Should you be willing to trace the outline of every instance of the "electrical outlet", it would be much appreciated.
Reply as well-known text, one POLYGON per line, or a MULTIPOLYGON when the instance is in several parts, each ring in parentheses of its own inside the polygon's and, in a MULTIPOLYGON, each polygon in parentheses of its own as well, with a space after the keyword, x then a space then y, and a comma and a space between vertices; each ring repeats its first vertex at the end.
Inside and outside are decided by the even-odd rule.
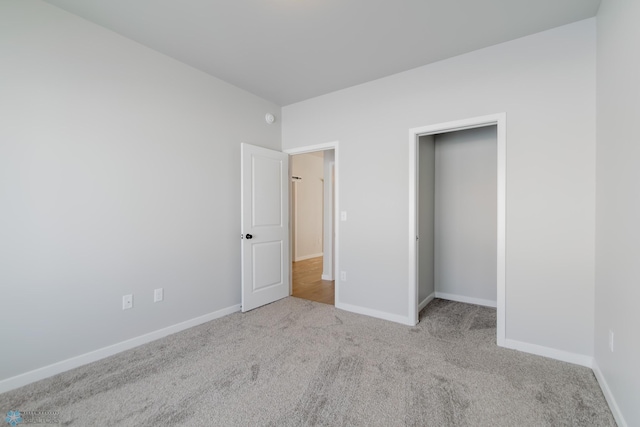
POLYGON ((340 217, 341 221, 347 221, 347 212, 345 211, 341 211, 340 213, 340 217))
POLYGON ((342 281, 346 281, 347 279, 347 275, 346 271, 341 271, 340 274, 340 280, 342 281))
POLYGON ((611 352, 614 352, 614 332, 611 330, 609 330, 609 348, 611 352))
POLYGON ((127 294, 129 295, 124 295, 122 299, 122 309, 125 310, 133 308, 133 295, 131 294, 127 294))
POLYGON ((163 301, 163 288, 159 288, 154 290, 154 302, 158 302, 163 301))

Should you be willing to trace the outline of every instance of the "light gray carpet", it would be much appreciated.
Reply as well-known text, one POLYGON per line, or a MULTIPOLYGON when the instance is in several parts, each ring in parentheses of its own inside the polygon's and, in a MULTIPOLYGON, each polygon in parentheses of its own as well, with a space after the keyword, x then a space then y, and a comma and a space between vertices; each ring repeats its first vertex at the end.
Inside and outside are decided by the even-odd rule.
POLYGON ((201 426, 615 426, 614 421, 591 369, 496 347, 495 309, 435 299, 421 314, 421 322, 414 328, 338 310, 331 306, 290 297, 245 314, 236 313, 103 360, 0 395, 0 410, 58 410, 63 425, 84 426, 160 426, 164 425, 201 426))

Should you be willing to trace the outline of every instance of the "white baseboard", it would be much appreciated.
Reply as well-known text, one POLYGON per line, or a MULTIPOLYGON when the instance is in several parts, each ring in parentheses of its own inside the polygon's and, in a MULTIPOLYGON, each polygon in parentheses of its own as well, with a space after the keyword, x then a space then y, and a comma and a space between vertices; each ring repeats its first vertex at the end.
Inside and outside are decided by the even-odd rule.
POLYGON ((575 353, 574 353, 524 342, 522 342, 510 339, 505 339, 504 347, 524 352, 546 357, 558 360, 591 368, 593 365, 593 357, 575 353))
POLYGON ((612 393, 604 376, 597 363, 594 358, 592 369, 603 393, 616 422, 619 427, 628 427, 628 424, 624 418, 620 409, 612 393))
POLYGON ((294 258, 294 262, 296 262, 314 258, 321 257, 323 256, 323 252, 316 254, 307 255, 296 257, 294 258))
POLYGON ((498 303, 495 301, 469 297, 453 294, 439 292, 435 292, 435 297, 438 298, 448 300, 472 304, 476 305, 485 306, 496 308, 498 303))
POLYGON ((435 299, 435 293, 436 292, 432 293, 428 296, 421 302, 419 304, 418 309, 418 313, 423 309, 434 299, 435 299))
POLYGON ((332 275, 328 275, 322 274, 321 279, 322 280, 331 281, 335 280, 333 276, 332 275))
POLYGON ((351 312, 385 320, 387 320, 405 325, 411 326, 415 326, 415 322, 410 321, 408 317, 406 316, 397 315, 384 312, 364 307, 348 304, 336 302, 335 306, 336 308, 351 312))
POLYGON ((240 304, 238 304, 161 329, 77 356, 0 381, 0 394, 52 376, 99 360, 161 338, 230 314, 236 312, 240 311, 240 304))

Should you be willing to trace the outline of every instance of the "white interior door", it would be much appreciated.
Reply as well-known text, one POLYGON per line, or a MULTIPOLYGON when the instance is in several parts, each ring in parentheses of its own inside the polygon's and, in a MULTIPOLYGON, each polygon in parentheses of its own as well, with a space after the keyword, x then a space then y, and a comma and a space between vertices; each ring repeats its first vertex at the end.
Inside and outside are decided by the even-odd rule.
POLYGON ((287 154, 243 143, 241 149, 242 164, 241 168, 242 256, 242 312, 247 311, 288 296, 290 289, 289 276, 290 272, 289 263, 290 258, 289 251, 289 163, 287 154))

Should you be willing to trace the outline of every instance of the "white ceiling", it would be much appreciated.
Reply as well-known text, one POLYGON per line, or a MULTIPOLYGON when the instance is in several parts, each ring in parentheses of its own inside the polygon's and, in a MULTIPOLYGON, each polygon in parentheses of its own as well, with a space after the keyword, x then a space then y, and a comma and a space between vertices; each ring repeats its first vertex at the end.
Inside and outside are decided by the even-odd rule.
POLYGON ((48 2, 282 106, 393 74, 447 58, 597 15, 600 0, 46 0, 48 2))

